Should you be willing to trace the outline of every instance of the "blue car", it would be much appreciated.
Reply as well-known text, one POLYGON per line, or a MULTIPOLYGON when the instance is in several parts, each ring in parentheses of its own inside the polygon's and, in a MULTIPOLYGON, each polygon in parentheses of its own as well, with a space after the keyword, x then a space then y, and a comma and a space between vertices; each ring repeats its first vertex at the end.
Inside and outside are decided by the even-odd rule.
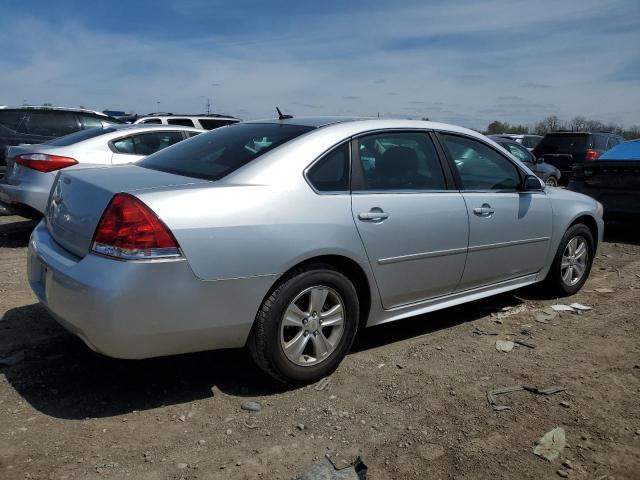
POLYGON ((574 176, 569 185, 569 189, 591 196, 603 204, 606 219, 640 217, 640 140, 634 140, 617 145, 603 154, 595 161, 587 161, 574 167, 574 176))

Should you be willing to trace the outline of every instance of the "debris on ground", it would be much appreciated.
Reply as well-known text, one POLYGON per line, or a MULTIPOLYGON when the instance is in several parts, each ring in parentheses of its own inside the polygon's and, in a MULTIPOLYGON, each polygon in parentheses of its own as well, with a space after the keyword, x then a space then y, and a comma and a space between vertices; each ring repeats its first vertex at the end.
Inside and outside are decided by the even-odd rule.
POLYGON ((515 340, 515 342, 516 344, 524 346, 531 349, 535 349, 536 347, 534 344, 526 341, 520 340, 515 340))
POLYGON ((246 401, 241 404, 241 409, 248 411, 257 412, 261 410, 262 408, 261 404, 257 402, 253 401, 246 401))
POLYGON ((524 390, 539 395, 549 395, 564 391, 565 387, 555 386, 551 386, 546 388, 540 389, 536 387, 525 385, 518 385, 514 386, 506 387, 487 391, 487 400, 495 411, 511 410, 511 407, 504 405, 498 405, 495 396, 524 390))
POLYGON ((498 334, 497 332, 489 331, 484 330, 476 326, 472 333, 473 333, 480 336, 484 335, 491 336, 497 336, 498 334))
POLYGON ((614 290, 610 288, 596 288, 595 291, 599 293, 614 293, 614 290))
POLYGON ((323 460, 313 465, 304 473, 296 478, 296 480, 366 480, 368 467, 359 455, 352 464, 344 468, 339 469, 327 454, 323 460))
POLYGON ((534 454, 549 461, 553 461, 557 459, 565 448, 566 442, 566 438, 564 429, 560 427, 557 427, 548 432, 536 442, 536 445, 533 450, 534 454))
POLYGON ((564 469, 560 469, 556 471, 557 475, 563 478, 567 478, 569 477, 569 473, 565 470, 564 469))
POLYGON ((573 303, 569 305, 572 308, 579 311, 585 311, 592 310, 593 307, 585 305, 578 303, 573 303))
POLYGON ((7 366, 12 366, 17 364, 23 361, 25 357, 25 353, 23 349, 19 351, 13 353, 13 354, 2 357, 0 357, 0 365, 7 366))
POLYGON ((511 351, 514 347, 514 345, 515 345, 513 341, 505 340, 497 340, 495 344, 495 347, 498 351, 506 353, 511 351))
POLYGON ((491 317, 496 320, 500 320, 504 318, 522 313, 527 310, 526 304, 522 304, 515 307, 511 306, 506 306, 501 308, 499 312, 491 313, 491 317))
POLYGON ((326 389, 331 381, 331 377, 325 377, 316 384, 314 388, 319 391, 326 389))
POLYGON ((555 304, 557 305, 552 305, 551 308, 552 309, 556 312, 575 312, 574 308, 568 305, 560 304, 555 304))

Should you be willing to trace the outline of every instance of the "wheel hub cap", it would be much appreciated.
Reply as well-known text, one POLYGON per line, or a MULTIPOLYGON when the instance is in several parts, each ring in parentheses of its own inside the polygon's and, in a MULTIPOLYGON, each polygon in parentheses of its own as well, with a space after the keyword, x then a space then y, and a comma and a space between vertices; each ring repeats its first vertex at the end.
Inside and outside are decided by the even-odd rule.
POLYGON ((585 274, 589 255, 586 239, 582 236, 576 236, 569 240, 563 252, 561 263, 561 272, 562 280, 567 286, 572 286, 580 282, 585 274))

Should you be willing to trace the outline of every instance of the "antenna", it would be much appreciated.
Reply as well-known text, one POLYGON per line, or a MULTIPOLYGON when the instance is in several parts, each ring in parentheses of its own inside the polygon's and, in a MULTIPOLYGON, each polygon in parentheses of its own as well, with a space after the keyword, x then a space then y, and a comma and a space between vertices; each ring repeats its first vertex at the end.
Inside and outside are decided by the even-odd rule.
POLYGON ((284 115, 276 105, 276 108, 278 115, 279 120, 290 119, 294 117, 291 115, 284 115))

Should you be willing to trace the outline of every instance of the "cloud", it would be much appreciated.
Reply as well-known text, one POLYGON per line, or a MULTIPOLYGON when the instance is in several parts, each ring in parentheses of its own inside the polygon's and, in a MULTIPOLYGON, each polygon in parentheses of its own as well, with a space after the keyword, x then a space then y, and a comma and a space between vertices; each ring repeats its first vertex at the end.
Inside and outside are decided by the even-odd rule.
POLYGON ((203 111, 205 98, 210 97, 214 111, 236 114, 246 119, 273 116, 274 105, 295 106, 295 114, 350 114, 368 116, 391 111, 405 118, 409 113, 483 129, 496 114, 513 123, 532 123, 551 113, 570 118, 577 114, 630 124, 640 119, 640 65, 637 54, 640 28, 640 4, 635 0, 614 0, 606 5, 597 0, 555 2, 551 8, 533 8, 522 14, 522 2, 472 1, 429 3, 415 1, 399 4, 375 0, 364 11, 356 5, 329 0, 320 3, 274 1, 268 9, 260 9, 260 3, 248 1, 214 7, 208 1, 193 0, 178 2, 132 3, 129 21, 99 2, 78 10, 67 4, 42 4, 35 18, 28 7, 17 3, 4 7, 0 22, 0 104, 41 103, 75 106, 82 104, 96 109, 115 108, 145 113, 156 109, 156 102, 169 111, 203 111))
POLYGON ((553 86, 546 84, 530 82, 526 82, 520 85, 522 88, 539 89, 549 89, 553 86))

